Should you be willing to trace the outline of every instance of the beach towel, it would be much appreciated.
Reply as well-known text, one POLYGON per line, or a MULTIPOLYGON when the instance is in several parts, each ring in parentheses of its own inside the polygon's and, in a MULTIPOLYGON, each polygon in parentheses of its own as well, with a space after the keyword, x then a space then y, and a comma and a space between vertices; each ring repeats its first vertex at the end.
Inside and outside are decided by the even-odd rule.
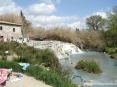
POLYGON ((7 79, 8 73, 9 75, 8 69, 0 69, 0 85, 6 81, 7 79))

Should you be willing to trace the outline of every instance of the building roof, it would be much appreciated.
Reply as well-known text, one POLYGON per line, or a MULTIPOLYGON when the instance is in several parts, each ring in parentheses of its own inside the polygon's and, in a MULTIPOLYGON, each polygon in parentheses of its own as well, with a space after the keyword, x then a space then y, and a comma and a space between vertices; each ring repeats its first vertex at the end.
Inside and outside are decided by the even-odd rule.
POLYGON ((3 21, 0 21, 0 24, 8 25, 17 26, 22 26, 22 24, 15 23, 3 21))

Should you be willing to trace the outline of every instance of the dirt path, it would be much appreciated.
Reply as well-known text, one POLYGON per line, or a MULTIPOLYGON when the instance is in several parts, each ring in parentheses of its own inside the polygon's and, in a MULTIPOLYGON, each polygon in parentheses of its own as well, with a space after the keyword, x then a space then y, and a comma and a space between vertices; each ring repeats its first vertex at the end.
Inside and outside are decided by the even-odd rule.
POLYGON ((8 80, 5 87, 53 87, 51 86, 50 86, 41 81, 37 80, 32 77, 28 77, 30 76, 23 75, 23 77, 19 78, 19 79, 13 76, 10 77, 10 80, 8 80))

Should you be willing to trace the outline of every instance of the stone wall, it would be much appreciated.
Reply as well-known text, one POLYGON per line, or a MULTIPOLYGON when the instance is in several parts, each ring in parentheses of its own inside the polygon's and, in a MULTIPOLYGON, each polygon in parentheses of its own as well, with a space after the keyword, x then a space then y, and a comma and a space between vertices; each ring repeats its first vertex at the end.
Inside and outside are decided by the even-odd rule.
POLYGON ((2 38, 3 36, 4 41, 11 40, 9 41, 14 40, 16 40, 22 37, 21 28, 21 26, 12 25, 0 24, 0 28, 2 25, 2 29, 0 29, 0 37, 2 38), (15 30, 16 31, 13 31, 13 27, 15 30))

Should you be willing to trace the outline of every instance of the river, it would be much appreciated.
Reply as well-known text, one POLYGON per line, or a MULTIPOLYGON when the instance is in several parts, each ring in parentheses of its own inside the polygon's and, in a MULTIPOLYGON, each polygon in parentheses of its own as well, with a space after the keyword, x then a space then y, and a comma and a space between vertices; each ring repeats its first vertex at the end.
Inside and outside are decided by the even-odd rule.
POLYGON ((82 52, 84 53, 71 55, 70 54, 70 58, 68 59, 61 59, 60 62, 62 65, 62 67, 66 70, 68 70, 70 78, 73 82, 73 83, 78 84, 82 84, 83 81, 83 83, 87 82, 85 83, 91 83, 89 84, 93 86, 91 87, 117 87, 117 60, 112 59, 106 54, 98 52, 82 52), (79 60, 81 60, 82 59, 88 59, 95 60, 101 68, 103 72, 100 74, 96 74, 88 73, 84 71, 80 70, 76 70, 74 67, 79 60))
POLYGON ((89 84, 93 86, 91 87, 117 87, 117 60, 111 59, 109 56, 109 55, 103 53, 97 52, 93 52, 89 51, 85 52, 79 49, 78 47, 71 43, 67 43, 59 41, 35 41, 31 40, 31 41, 27 43, 27 45, 32 46, 36 48, 43 49, 49 48, 49 49, 53 50, 54 54, 55 53, 59 60, 63 68, 63 69, 67 70, 68 74, 69 72, 69 77, 72 82, 76 84, 84 84, 88 83, 89 84), (94 74, 85 72, 81 70, 77 70, 74 68, 76 64, 79 60, 81 60, 82 59, 88 59, 95 60, 101 68, 102 71, 104 71, 100 74, 94 74))

